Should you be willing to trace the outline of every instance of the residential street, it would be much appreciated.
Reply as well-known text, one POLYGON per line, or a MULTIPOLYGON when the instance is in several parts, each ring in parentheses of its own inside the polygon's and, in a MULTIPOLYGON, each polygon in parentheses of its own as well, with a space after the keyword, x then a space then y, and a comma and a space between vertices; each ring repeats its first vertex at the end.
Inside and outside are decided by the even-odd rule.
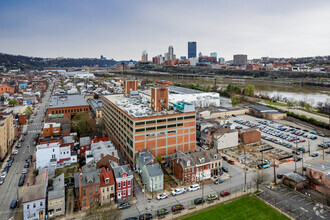
MULTIPOLYGON (((40 132, 43 123, 40 122, 44 119, 44 112, 49 101, 50 97, 50 89, 48 89, 44 96, 43 101, 41 101, 39 106, 40 106, 38 111, 36 106, 35 113, 37 109, 37 115, 35 116, 31 115, 32 124, 24 125, 23 130, 23 134, 26 130, 29 133, 25 136, 23 136, 25 140, 22 144, 18 154, 14 156, 14 162, 10 168, 6 178, 3 185, 0 186, 0 193, 1 197, 0 202, 0 219, 9 219, 14 215, 14 211, 10 209, 10 204, 12 200, 17 199, 18 195, 22 193, 25 187, 18 187, 18 182, 25 164, 25 161, 29 155, 33 155, 35 150, 35 146, 33 144, 34 138, 38 132, 40 132)), ((6 161, 1 169, 2 170, 6 165, 6 161)), ((34 169, 30 165, 30 169, 34 169)), ((51 88, 52 86, 48 87, 51 88)), ((18 209, 14 210, 17 211, 18 209)))

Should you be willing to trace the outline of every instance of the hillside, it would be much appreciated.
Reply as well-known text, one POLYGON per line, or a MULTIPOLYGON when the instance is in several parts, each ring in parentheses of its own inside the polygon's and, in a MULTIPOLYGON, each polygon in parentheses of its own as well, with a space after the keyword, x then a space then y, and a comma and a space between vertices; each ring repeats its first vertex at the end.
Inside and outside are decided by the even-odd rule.
POLYGON ((65 58, 57 59, 49 58, 31 57, 19 55, 13 55, 0 53, 0 66, 4 66, 8 69, 16 69, 20 68, 22 70, 41 69, 45 67, 58 67, 62 68, 71 67, 92 66, 97 65, 100 67, 110 67, 118 62, 114 60, 102 60, 94 58, 81 58, 77 59, 73 58, 65 58))

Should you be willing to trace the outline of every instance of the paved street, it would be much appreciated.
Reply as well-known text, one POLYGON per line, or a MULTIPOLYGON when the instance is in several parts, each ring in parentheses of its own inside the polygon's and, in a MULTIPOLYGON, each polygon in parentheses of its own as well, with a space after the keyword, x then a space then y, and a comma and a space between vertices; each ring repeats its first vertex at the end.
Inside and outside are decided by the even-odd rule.
MULTIPOLYGON (((17 199, 18 195, 24 190, 24 186, 22 187, 18 187, 18 183, 20 176, 25 164, 25 159, 30 155, 34 154, 35 148, 33 144, 34 138, 38 132, 40 132, 43 123, 40 122, 44 119, 44 113, 45 109, 48 104, 50 96, 50 88, 44 95, 43 101, 40 102, 39 109, 36 107, 34 112, 37 112, 37 116, 31 115, 32 124, 25 125, 23 128, 23 134, 26 130, 29 133, 25 136, 23 136, 25 140, 22 144, 18 154, 14 156, 14 162, 10 168, 6 178, 4 184, 0 186, 0 193, 1 197, 0 202, 0 219, 9 219, 14 215, 14 211, 10 209, 10 204, 12 200, 17 199)), ((1 170, 7 165, 5 161, 1 170)), ((33 167, 28 168, 33 170, 33 167)), ((52 86, 48 87, 51 88, 52 86)))

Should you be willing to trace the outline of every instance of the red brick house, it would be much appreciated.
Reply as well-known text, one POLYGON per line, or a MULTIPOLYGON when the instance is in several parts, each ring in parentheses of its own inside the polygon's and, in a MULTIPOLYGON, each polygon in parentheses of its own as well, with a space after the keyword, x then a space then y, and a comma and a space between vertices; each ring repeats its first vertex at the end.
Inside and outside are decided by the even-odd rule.
POLYGON ((130 200, 133 196, 133 174, 129 166, 130 165, 124 165, 122 166, 114 167, 113 170, 115 176, 116 188, 116 200, 119 202, 130 200))
POLYGON ((183 153, 183 152, 179 150, 176 152, 168 158, 169 162, 170 162, 170 166, 174 175, 182 184, 194 182, 196 177, 196 169, 195 167, 196 165, 192 157, 188 154, 183 153))
POLYGON ((7 93, 11 94, 10 95, 14 94, 14 88, 9 86, 5 84, 0 84, 0 94, 7 93))
POLYGON ((100 191, 101 189, 100 201, 101 205, 106 203, 110 203, 111 201, 115 200, 115 190, 116 186, 115 185, 115 181, 113 173, 113 170, 107 170, 106 168, 102 167, 102 171, 100 173, 100 191))
POLYGON ((243 129, 239 130, 239 135, 242 144, 250 144, 257 143, 261 141, 261 132, 256 129, 258 128, 246 128, 248 129, 243 129))
POLYGON ((90 137, 82 137, 82 139, 81 137, 79 141, 80 145, 80 154, 81 156, 85 156, 86 150, 90 150, 91 148, 91 142, 90 137))

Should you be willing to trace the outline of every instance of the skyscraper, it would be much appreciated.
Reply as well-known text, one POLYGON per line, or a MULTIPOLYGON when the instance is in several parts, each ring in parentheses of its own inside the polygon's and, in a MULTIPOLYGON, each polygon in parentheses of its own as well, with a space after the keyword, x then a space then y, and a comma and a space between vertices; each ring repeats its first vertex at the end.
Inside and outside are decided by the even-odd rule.
POLYGON ((142 53, 142 57, 141 61, 144 62, 148 62, 148 54, 146 50, 145 49, 142 53))
POLYGON ((241 54, 237 54, 232 57, 234 58, 233 61, 234 65, 239 66, 247 65, 247 55, 241 54))
POLYGON ((168 59, 170 60, 173 60, 174 49, 173 46, 169 46, 168 51, 168 57, 169 55, 168 59))
POLYGON ((212 52, 211 54, 210 52, 210 57, 214 57, 217 58, 217 53, 216 52, 212 52))
POLYGON ((197 45, 196 42, 188 42, 188 59, 191 58, 196 58, 197 56, 196 57, 197 53, 197 47, 196 49, 197 45))

